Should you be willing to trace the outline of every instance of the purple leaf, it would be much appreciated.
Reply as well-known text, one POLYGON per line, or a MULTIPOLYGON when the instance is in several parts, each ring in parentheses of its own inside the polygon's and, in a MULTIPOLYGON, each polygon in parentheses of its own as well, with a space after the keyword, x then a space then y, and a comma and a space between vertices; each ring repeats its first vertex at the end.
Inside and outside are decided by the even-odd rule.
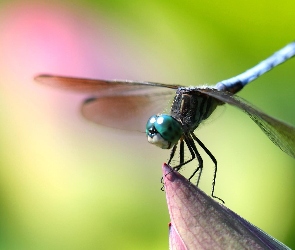
POLYGON ((170 249, 252 249, 291 249, 286 246, 250 223, 223 205, 214 200, 203 192, 177 172, 172 170, 172 168, 164 163, 163 168, 164 184, 169 212, 171 221, 169 228, 169 241, 170 249))

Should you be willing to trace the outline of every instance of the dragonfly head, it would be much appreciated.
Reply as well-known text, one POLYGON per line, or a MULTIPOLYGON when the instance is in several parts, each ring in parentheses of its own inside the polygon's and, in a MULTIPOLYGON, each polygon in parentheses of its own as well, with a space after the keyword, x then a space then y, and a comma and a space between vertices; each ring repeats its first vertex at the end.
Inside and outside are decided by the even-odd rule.
POLYGON ((149 118, 149 119, 146 126, 146 132, 148 139, 149 142, 163 149, 169 149, 173 147, 178 141, 182 135, 183 131, 180 123, 175 119, 172 116, 164 114, 160 114, 162 115, 155 115, 149 118))

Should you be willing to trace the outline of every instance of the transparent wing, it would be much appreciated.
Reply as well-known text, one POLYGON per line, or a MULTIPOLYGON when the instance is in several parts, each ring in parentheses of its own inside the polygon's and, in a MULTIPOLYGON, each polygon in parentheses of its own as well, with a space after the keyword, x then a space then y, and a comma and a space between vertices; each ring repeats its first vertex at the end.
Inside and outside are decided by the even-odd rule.
POLYGON ((62 89, 74 91, 82 93, 89 93, 98 96, 128 95, 132 94, 133 95, 137 94, 136 91, 140 93, 146 91, 155 91, 156 89, 161 90, 161 88, 176 89, 181 85, 173 85, 142 81, 118 80, 108 80, 92 79, 80 78, 68 77, 52 75, 43 75, 39 75, 35 77, 35 80, 40 83, 54 87, 57 87, 62 89))
POLYGON ((99 98, 96 97, 86 100, 82 106, 82 113, 85 118, 100 125, 126 130, 131 130, 145 132, 145 127, 149 117, 156 114, 170 112, 170 101, 173 100, 174 93, 165 92, 160 95, 141 95, 119 96, 111 96, 99 98))
POLYGON ((146 123, 149 117, 157 113, 170 112, 170 104, 175 94, 175 90, 180 86, 149 82, 147 82, 112 80, 99 80, 48 75, 40 75, 34 78, 35 80, 43 84, 67 90, 90 94, 93 97, 86 99, 81 108, 83 116, 87 119, 100 125, 126 130, 134 130, 144 132, 146 123))
POLYGON ((276 145, 283 151, 295 159, 295 127, 294 127, 272 117, 259 110, 251 105, 241 98, 226 92, 219 91, 215 89, 205 88, 203 89, 199 88, 196 90, 202 93, 213 97, 218 100, 229 104, 239 108, 248 114, 250 117, 261 129, 275 145, 276 145))

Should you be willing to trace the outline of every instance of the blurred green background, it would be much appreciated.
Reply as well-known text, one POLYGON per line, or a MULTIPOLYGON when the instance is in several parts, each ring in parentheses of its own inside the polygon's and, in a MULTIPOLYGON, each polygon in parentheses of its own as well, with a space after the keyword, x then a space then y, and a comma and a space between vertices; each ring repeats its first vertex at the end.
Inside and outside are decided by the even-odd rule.
MULTIPOLYGON (((93 78, 142 80, 189 85, 213 84, 242 72, 295 39, 295 1, 250 1, 143 1, 119 0, 97 1, 1 1, 0 5, 0 236, 0 249, 168 249, 168 226, 169 218, 165 202, 165 194, 160 191, 161 164, 168 159, 169 152, 148 144, 143 134, 120 131, 98 126, 84 120, 79 112, 81 102, 85 96, 61 91, 36 84, 33 80, 34 74, 49 73, 93 78)), ((272 144, 256 125, 241 111, 227 106, 213 121, 199 128, 196 134, 218 159, 219 169, 215 194, 226 201, 226 206, 290 247, 295 249, 295 161, 272 144)), ((295 60, 293 59, 247 86, 239 95, 271 115, 295 125, 295 60)), ((200 188, 210 194, 214 166, 204 154, 205 166, 200 188)))

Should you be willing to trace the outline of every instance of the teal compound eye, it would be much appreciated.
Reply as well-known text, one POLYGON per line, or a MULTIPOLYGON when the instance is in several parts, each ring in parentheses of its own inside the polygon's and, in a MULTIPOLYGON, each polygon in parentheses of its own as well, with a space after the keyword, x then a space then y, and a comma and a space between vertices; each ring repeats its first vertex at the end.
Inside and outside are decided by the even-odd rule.
POLYGON ((149 142, 161 148, 165 149, 169 149, 177 143, 183 133, 183 131, 180 123, 171 116, 166 114, 162 114, 160 115, 155 115, 149 118, 149 119, 146 126, 146 132, 148 139, 149 142))

